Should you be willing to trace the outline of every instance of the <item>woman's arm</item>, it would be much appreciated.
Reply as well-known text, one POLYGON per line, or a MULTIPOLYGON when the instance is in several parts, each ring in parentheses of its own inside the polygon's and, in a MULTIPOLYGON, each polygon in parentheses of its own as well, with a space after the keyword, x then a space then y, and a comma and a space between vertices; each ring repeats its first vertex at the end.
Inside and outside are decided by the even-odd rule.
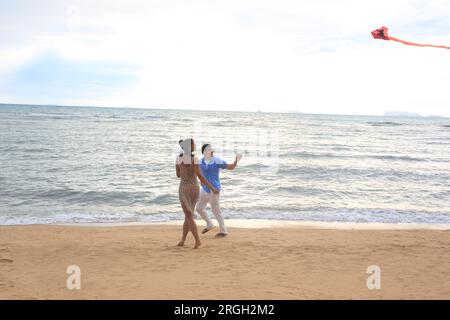
POLYGON ((176 175, 179 179, 180 177, 180 168, 179 164, 176 164, 176 175))
POLYGON ((205 179, 201 173, 200 166, 199 164, 195 164, 194 166, 195 168, 195 172, 200 181, 202 185, 206 185, 213 193, 218 194, 219 192, 209 181, 205 179))
POLYGON ((179 160, 179 156, 177 156, 176 163, 176 175, 179 179, 180 177, 180 171, 179 160))

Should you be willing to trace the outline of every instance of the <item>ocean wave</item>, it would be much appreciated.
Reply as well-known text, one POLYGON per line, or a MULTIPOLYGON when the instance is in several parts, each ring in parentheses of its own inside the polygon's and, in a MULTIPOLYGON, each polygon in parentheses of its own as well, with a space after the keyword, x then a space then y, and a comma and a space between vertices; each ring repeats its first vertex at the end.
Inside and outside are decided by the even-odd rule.
POLYGON ((271 194, 280 195, 287 195, 291 194, 291 195, 314 196, 322 196, 339 198, 343 198, 349 195, 349 193, 344 191, 328 189, 326 188, 313 188, 309 186, 305 185, 304 186, 298 185, 292 186, 281 186, 274 188, 269 191, 271 194))
MULTIPOLYGON (((300 221, 335 222, 370 223, 417 223, 450 224, 450 212, 414 211, 392 209, 366 208, 337 208, 324 206, 314 207, 305 206, 301 207, 280 206, 276 207, 254 206, 244 210, 237 207, 223 206, 222 212, 225 219, 257 219, 300 221)), ((13 215, 0 213, 0 225, 58 224, 112 223, 153 222, 166 222, 176 220, 182 220, 182 215, 178 212, 170 212, 155 214, 149 214, 144 212, 134 211, 101 212, 97 211, 74 211, 69 210, 50 215, 46 214, 17 214, 13 215)), ((197 215, 196 219, 201 220, 197 215)))
POLYGON ((296 152, 284 153, 280 154, 280 158, 330 158, 343 157, 339 155, 338 154, 326 153, 316 153, 304 151, 294 151, 296 152))
POLYGON ((51 149, 45 148, 25 148, 21 149, 18 149, 19 151, 27 153, 51 153, 52 151, 51 149))
POLYGON ((202 121, 199 122, 203 124, 201 125, 207 126, 212 128, 217 127, 232 127, 233 129, 249 127, 255 128, 253 127, 258 127, 258 125, 255 125, 255 121, 242 121, 230 120, 226 119, 228 120, 212 121, 206 121, 202 122, 202 121))
POLYGON ((163 115, 144 115, 122 114, 96 114, 91 117, 91 121, 98 123, 105 122, 109 122, 132 121, 155 121, 163 119, 166 119, 167 117, 163 115))
POLYGON ((239 166, 241 168, 239 169, 248 170, 257 170, 262 169, 269 168, 272 166, 259 163, 255 163, 253 164, 243 164, 239 166))
POLYGON ((379 159, 386 160, 392 160, 399 161, 397 160, 408 161, 425 161, 428 159, 415 157, 409 156, 405 156, 387 155, 370 155, 372 156, 367 156, 367 158, 379 159))
POLYGON ((432 141, 430 142, 426 142, 426 144, 431 145, 450 145, 450 141, 448 142, 436 141, 432 141))
POLYGON ((83 205, 92 204, 127 205, 132 205, 146 200, 150 193, 143 192, 127 191, 81 191, 68 188, 63 189, 55 189, 33 194, 33 198, 39 200, 47 199, 63 201, 63 202, 71 204, 81 204, 83 205))
POLYGON ((85 224, 96 223, 100 224, 105 223, 122 223, 145 222, 165 222, 179 219, 181 215, 173 214, 144 214, 137 212, 122 211, 113 213, 111 212, 94 212, 85 211, 81 212, 68 210, 67 212, 58 213, 50 215, 24 215, 26 214, 10 216, 12 215, 0 215, 0 225, 21 225, 44 224, 85 224))
POLYGON ((450 174, 446 174, 429 172, 420 172, 405 168, 403 170, 391 169, 387 167, 381 168, 373 168, 369 169, 365 168, 356 168, 342 167, 334 168, 326 165, 316 166, 308 166, 300 166, 296 167, 292 166, 280 166, 278 173, 280 177, 286 177, 300 179, 299 182, 312 180, 313 181, 328 181, 333 182, 337 179, 361 180, 370 179, 385 179, 393 181, 418 181, 438 183, 445 185, 450 178, 450 174))
POLYGON ((370 154, 366 155, 362 154, 355 155, 351 155, 339 153, 316 153, 303 151, 301 152, 295 152, 279 154, 281 158, 302 158, 306 159, 311 158, 311 159, 330 158, 355 159, 373 159, 390 160, 394 160, 399 161, 397 160, 408 161, 432 161, 432 159, 423 158, 415 157, 404 155, 390 155, 382 154, 384 155, 370 154))
POLYGON ((395 122, 389 121, 382 121, 378 122, 374 121, 369 121, 366 123, 372 126, 400 126, 404 124, 402 123, 395 122))
POLYGON ((377 223, 427 223, 450 224, 450 212, 433 212, 421 211, 413 212, 405 210, 391 209, 367 208, 336 208, 323 206, 321 207, 299 207, 295 208, 287 207, 270 208, 258 206, 253 208, 243 214, 242 210, 235 208, 227 210, 222 210, 225 219, 234 218, 279 220, 302 221, 335 222, 377 223))
POLYGON ((166 193, 167 194, 162 194, 157 196, 151 200, 152 203, 159 204, 165 204, 176 203, 178 200, 178 195, 166 193))
POLYGON ((17 148, 12 146, 0 146, 0 151, 3 152, 9 152, 17 150, 17 148))
POLYGON ((24 116, 32 120, 48 119, 51 120, 70 120, 77 121, 90 118, 89 117, 89 116, 73 114, 57 113, 28 113, 24 116))

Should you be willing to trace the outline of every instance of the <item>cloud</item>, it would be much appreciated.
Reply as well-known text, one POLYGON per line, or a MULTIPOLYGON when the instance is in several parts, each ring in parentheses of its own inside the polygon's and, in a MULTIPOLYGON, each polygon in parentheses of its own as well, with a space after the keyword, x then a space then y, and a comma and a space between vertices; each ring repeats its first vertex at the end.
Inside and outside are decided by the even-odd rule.
MULTIPOLYGON (((0 37, 8 33, 9 41, 0 43, 0 59, 9 52, 9 62, 0 62, 0 80, 8 92, 0 88, 0 97, 8 96, 16 102, 22 97, 19 93, 30 87, 30 60, 38 72, 34 73, 34 89, 49 87, 48 78, 36 76, 44 71, 46 53, 53 52, 53 73, 58 75, 59 95, 47 96, 48 103, 59 103, 119 106, 240 110, 296 110, 304 112, 379 114, 389 109, 415 112, 450 115, 447 109, 450 99, 446 92, 450 79, 446 71, 450 66, 449 52, 445 50, 406 47, 400 44, 371 39, 370 31, 384 24, 389 26, 393 35, 419 41, 450 43, 450 4, 445 1, 379 1, 375 2, 348 0, 294 1, 185 1, 133 1, 42 1, 38 8, 34 2, 20 1, 7 11, 2 8, 0 18, 7 18, 9 27, 0 29, 0 37), (70 90, 74 80, 84 83, 75 92, 70 90), (69 78, 71 67, 81 72, 69 78), (19 23, 24 17, 27 22, 24 27, 19 23), (105 70, 113 70, 114 76, 110 76, 105 70)), ((43 103, 42 97, 31 94, 28 99, 43 103)))
POLYGON ((136 80, 135 73, 136 67, 122 63, 114 63, 102 61, 82 60, 72 60, 59 56, 55 53, 50 51, 36 57, 23 66, 18 70, 4 83, 3 88, 11 95, 21 97, 22 101, 28 103, 33 103, 35 100, 50 104, 55 103, 52 101, 58 101, 58 103, 69 102, 73 99, 95 99, 100 96, 111 94, 119 88, 125 88, 133 84, 136 80))

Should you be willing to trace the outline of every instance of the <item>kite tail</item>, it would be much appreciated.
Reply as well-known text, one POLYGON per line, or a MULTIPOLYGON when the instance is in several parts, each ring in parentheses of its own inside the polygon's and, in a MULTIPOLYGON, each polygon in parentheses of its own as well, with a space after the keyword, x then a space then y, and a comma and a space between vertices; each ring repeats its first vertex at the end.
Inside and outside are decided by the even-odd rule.
POLYGON ((394 41, 402 43, 406 45, 422 47, 430 47, 439 48, 450 49, 450 47, 441 45, 422 44, 414 43, 406 41, 393 37, 389 36, 388 39, 394 41))

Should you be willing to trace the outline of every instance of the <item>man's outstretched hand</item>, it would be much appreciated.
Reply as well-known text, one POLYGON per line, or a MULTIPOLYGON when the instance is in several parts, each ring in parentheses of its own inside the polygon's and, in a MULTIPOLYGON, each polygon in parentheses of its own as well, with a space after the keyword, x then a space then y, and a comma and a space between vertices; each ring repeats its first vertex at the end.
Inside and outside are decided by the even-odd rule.
POLYGON ((242 157, 242 155, 241 154, 237 154, 235 160, 232 164, 228 164, 226 168, 229 170, 233 170, 237 165, 238 161, 240 161, 242 157))

